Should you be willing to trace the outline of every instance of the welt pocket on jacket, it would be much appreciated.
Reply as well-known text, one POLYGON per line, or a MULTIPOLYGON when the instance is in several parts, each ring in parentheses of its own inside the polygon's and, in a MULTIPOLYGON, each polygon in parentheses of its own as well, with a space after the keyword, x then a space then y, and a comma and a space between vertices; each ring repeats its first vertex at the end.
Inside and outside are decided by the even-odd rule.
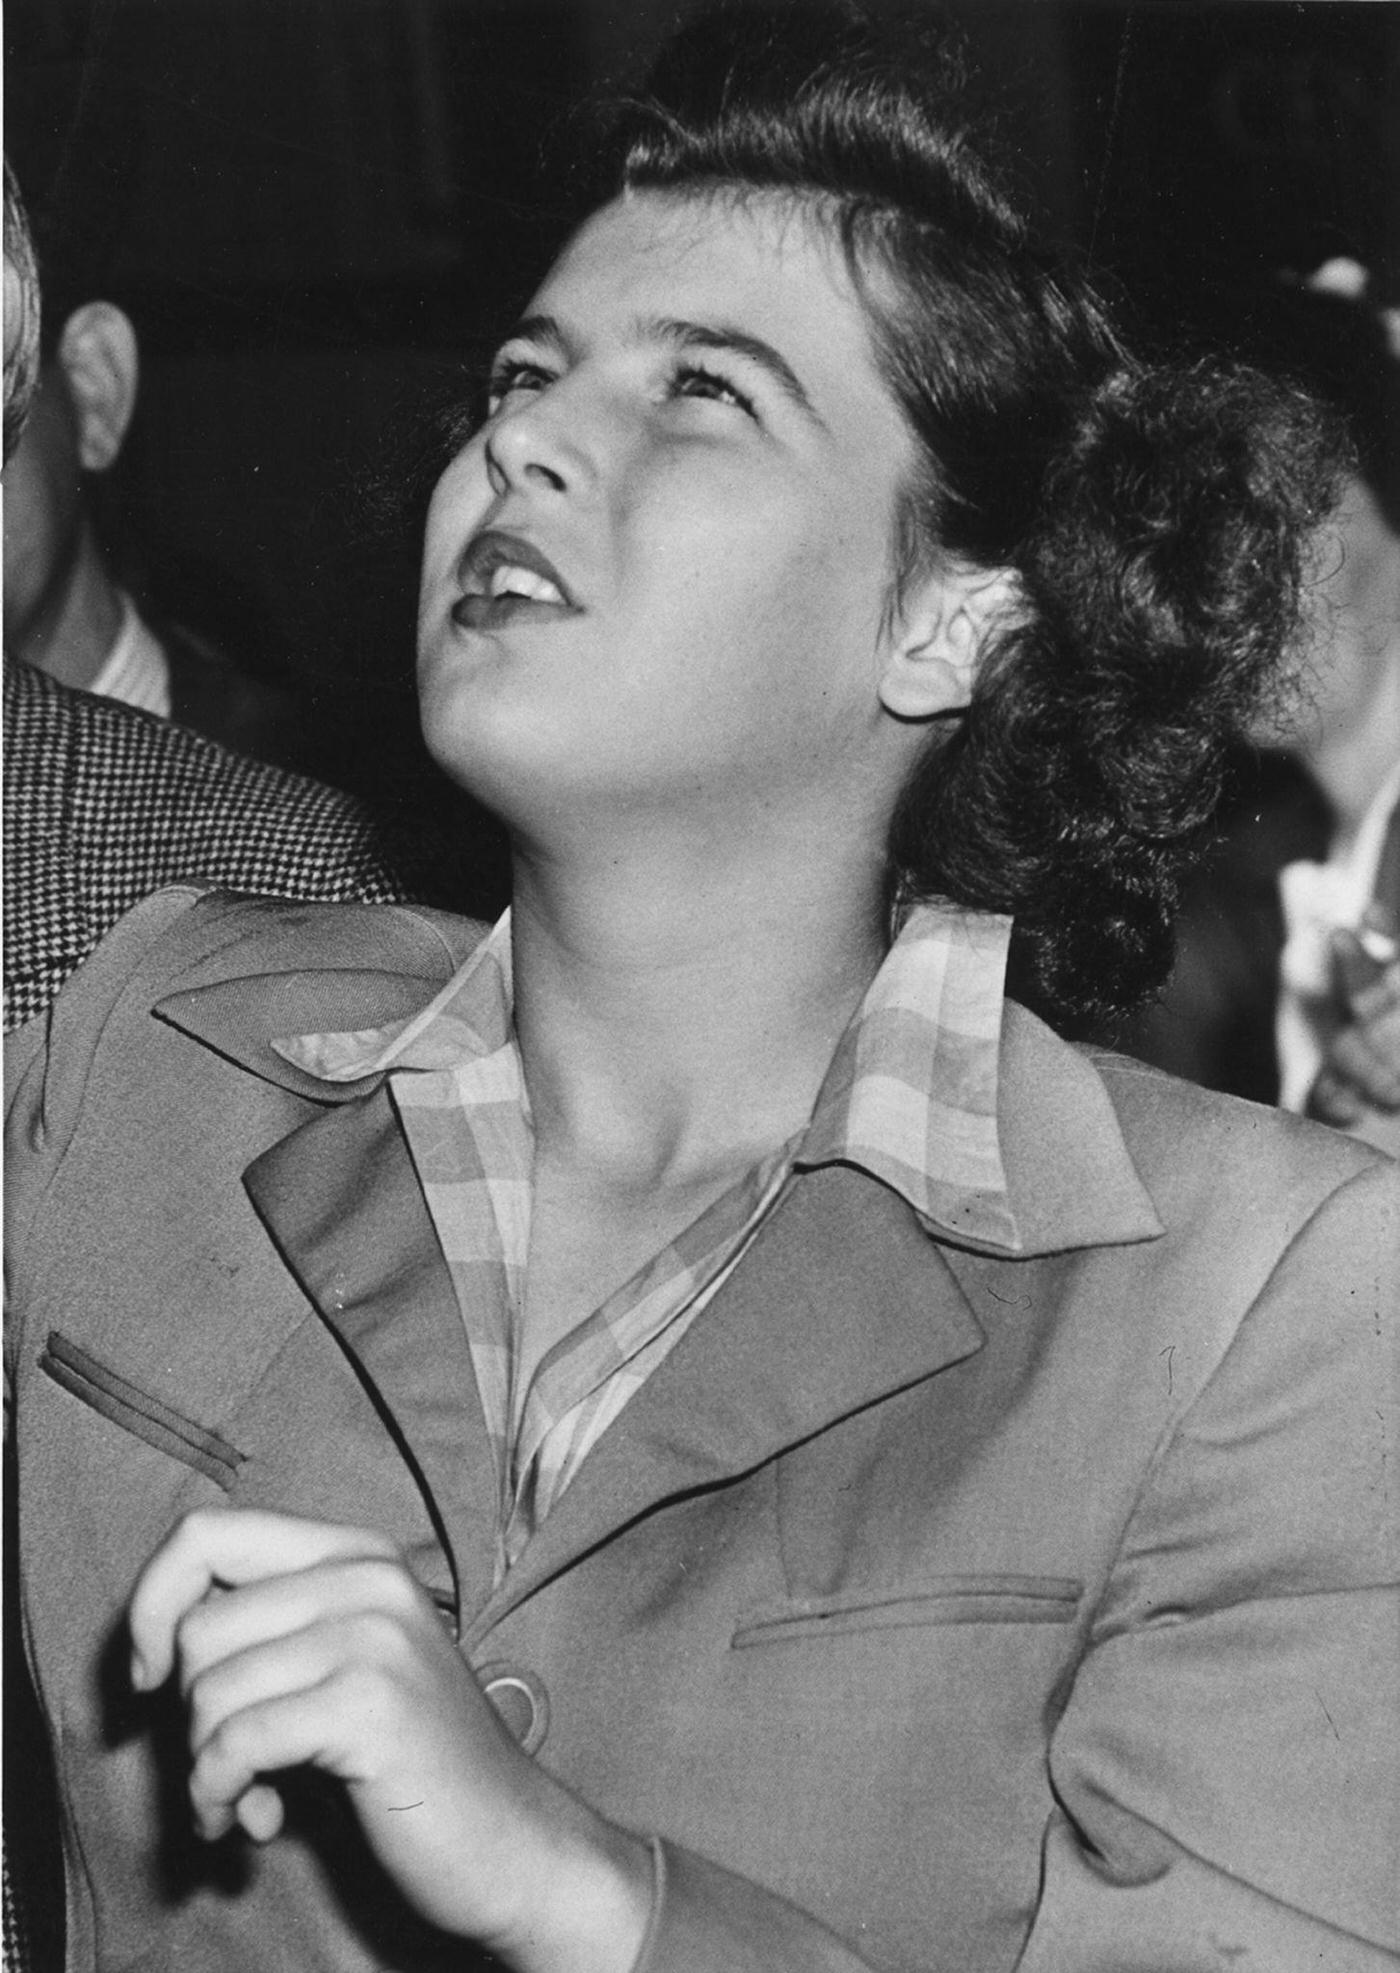
POLYGON ((879 1629, 997 1623, 1063 1624, 1073 1620, 1084 1588, 1076 1579, 1010 1574, 948 1575, 923 1583, 917 1591, 880 1596, 867 1591, 841 1596, 796 1600, 768 1615, 759 1615, 740 1625, 731 1638, 731 1648, 737 1649, 879 1629))
POLYGON ((60 1386, 111 1422, 135 1435, 148 1445, 192 1467, 228 1491, 245 1456, 218 1434, 198 1424, 144 1391, 55 1330, 50 1332, 39 1360, 41 1368, 60 1386))

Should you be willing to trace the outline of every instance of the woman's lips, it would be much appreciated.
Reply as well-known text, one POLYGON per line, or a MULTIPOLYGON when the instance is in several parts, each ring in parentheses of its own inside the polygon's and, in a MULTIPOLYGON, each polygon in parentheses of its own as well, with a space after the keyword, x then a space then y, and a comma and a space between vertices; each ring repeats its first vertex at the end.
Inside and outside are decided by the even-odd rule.
POLYGON ((472 539, 459 564, 458 577, 461 594, 451 610, 453 621, 467 628, 497 628, 516 621, 548 621, 576 614, 578 609, 557 570, 544 554, 524 537, 502 530, 486 530, 472 539))
POLYGON ((478 593, 471 593, 460 598, 451 611, 452 620, 460 626, 473 629, 499 628, 517 621, 543 622, 570 617, 579 613, 572 605, 545 602, 511 593, 496 597, 478 593))

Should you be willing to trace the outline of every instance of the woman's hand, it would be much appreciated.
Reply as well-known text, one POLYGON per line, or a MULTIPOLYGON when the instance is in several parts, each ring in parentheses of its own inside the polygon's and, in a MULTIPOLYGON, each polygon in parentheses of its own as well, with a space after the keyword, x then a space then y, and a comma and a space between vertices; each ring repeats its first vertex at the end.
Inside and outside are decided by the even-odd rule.
POLYGON ((256 1510, 195 1511, 180 1523, 141 1573, 130 1607, 133 1684, 152 1691, 176 1671, 189 1710, 190 1796, 200 1834, 218 1839, 237 1822, 256 1842, 270 1841, 282 1827, 282 1803, 267 1774, 307 1763, 343 1780, 371 1846, 406 1898, 432 1923, 473 1939, 527 1973, 627 1973, 640 1947, 649 1914, 651 1865, 647 1846, 595 1815, 522 1753, 501 1723, 433 1606, 388 1540, 374 1533, 256 1510))

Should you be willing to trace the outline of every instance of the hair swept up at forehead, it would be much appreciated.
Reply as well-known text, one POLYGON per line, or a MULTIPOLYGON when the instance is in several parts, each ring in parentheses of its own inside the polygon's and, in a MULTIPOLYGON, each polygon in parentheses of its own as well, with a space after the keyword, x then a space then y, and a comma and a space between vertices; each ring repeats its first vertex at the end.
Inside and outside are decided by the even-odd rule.
POLYGON ((726 1, 696 13, 669 42, 649 74, 647 96, 632 103, 619 128, 624 179, 640 183, 678 171, 694 182, 709 173, 717 180, 886 200, 919 200, 929 189, 924 169, 930 129, 942 124, 954 140, 967 123, 968 66, 962 39, 945 16, 927 5, 872 14, 842 0, 726 1))

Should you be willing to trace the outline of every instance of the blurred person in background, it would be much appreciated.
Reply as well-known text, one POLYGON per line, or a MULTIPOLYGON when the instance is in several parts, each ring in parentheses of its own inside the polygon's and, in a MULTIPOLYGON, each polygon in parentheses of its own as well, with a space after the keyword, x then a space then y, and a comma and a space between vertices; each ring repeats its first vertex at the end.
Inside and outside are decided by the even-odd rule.
MULTIPOLYGON (((1355 364, 1369 364, 1346 393, 1334 386, 1330 394, 1349 414, 1359 465, 1347 480, 1335 521, 1335 547, 1320 599, 1316 650, 1303 683, 1305 703, 1291 731, 1280 736, 1318 787, 1329 809, 1326 857, 1290 863, 1279 873, 1285 921, 1277 1031, 1281 1101, 1400 1155, 1400 352, 1396 334, 1400 313, 1388 320, 1367 310, 1363 275, 1350 305, 1360 316, 1361 336, 1355 364)), ((1344 271, 1336 263, 1311 282, 1303 294, 1325 304, 1344 271)), ((1327 389, 1327 376, 1318 362, 1314 388, 1327 389)), ((1336 335, 1339 354, 1359 338, 1336 335)))
MULTIPOLYGON (((14 1555, 14 1484, 7 1404, 4 1461, 5 1516, 3 1638, 3 1814, 3 1852, 0 1856, 0 1945, 4 1965, 15 1973, 56 1973, 63 1956, 62 1904, 63 1888, 57 1805, 49 1747, 24 1667, 14 1555)), ((41 299, 31 237, 13 174, 5 161, 3 210, 4 456, 7 462, 19 442, 37 381, 41 299)))
POLYGON ((378 816, 365 802, 276 764, 307 748, 312 723, 296 719, 287 693, 175 619, 149 619, 118 580, 94 512, 91 481, 115 469, 134 409, 138 377, 137 335, 128 314, 101 290, 140 149, 132 101, 116 84, 82 92, 80 66, 13 64, 7 77, 7 135, 23 146, 44 198, 40 214, 28 213, 44 300, 6 372, 28 414, 15 424, 4 476, 4 1021, 6 1032, 31 1024, 118 918, 152 890, 181 879, 278 897, 330 900, 457 899, 467 881, 460 854, 449 858, 432 830, 378 816))
POLYGON ((6 650, 62 683, 114 699, 191 728, 232 749, 291 768, 309 765, 308 723, 283 679, 270 623, 227 578, 166 568, 152 579, 138 542, 117 538, 103 517, 102 480, 116 474, 137 408, 140 376, 139 329, 112 293, 115 255, 140 168, 143 126, 133 90, 107 75, 95 89, 81 62, 12 62, 7 66, 6 149, 27 205, 45 294, 39 387, 21 442, 7 468, 4 519, 4 633, 6 650))
POLYGON ((1365 274, 1353 264, 1333 263, 1313 279, 1255 299, 1237 339, 1256 360, 1303 383, 1344 415, 1355 449, 1310 599, 1310 642, 1290 692, 1253 733, 1261 753, 1240 758, 1218 839, 1188 889, 1180 925, 1177 962, 1162 999, 1125 1030, 1124 1045, 1161 1066, 1217 1088, 1306 1112, 1394 1153, 1400 1152, 1400 373, 1395 324, 1367 304, 1365 274))

